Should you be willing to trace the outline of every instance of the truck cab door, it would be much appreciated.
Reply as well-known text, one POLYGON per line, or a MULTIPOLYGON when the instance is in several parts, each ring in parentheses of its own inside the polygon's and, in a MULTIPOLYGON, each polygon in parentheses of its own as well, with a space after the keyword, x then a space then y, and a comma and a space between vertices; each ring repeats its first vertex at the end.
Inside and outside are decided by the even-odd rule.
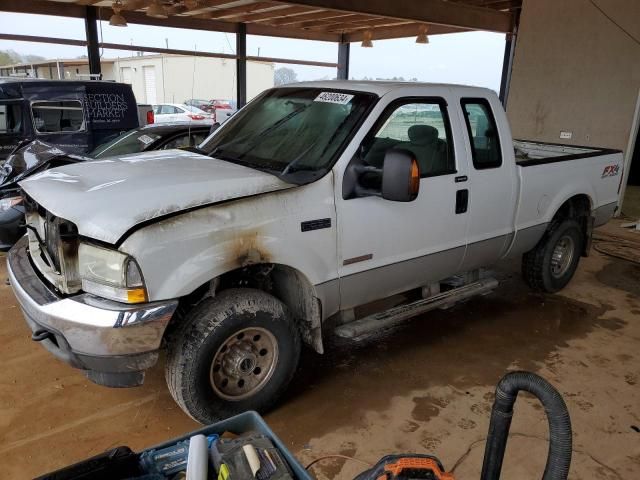
POLYGON ((504 113, 497 97, 483 98, 459 97, 456 101, 460 114, 467 155, 471 160, 469 167, 468 183, 469 197, 468 228, 467 232, 468 246, 462 267, 465 271, 493 264, 506 253, 512 238, 515 213, 517 201, 516 194, 516 186, 517 182, 511 135, 504 113))
MULTIPOLYGON (((458 116, 450 112, 447 99, 448 90, 443 88, 440 95, 429 97, 405 97, 399 90, 391 100, 377 106, 372 115, 377 119, 364 138, 351 162, 362 161, 366 165, 381 168, 388 149, 401 149, 410 153, 418 162, 421 171, 420 190, 416 199, 410 202, 393 202, 374 195, 365 195, 346 199, 337 188, 336 203, 338 226, 338 267, 340 279, 341 309, 347 309, 431 283, 456 273, 463 260, 466 244, 467 215, 464 200, 460 198, 458 180, 466 175, 465 156, 452 133, 457 126, 458 116)), ((380 179, 371 174, 365 174, 358 180, 372 191, 379 187, 380 179)), ((344 174, 349 162, 344 163, 337 185, 341 185, 348 176, 344 174)))

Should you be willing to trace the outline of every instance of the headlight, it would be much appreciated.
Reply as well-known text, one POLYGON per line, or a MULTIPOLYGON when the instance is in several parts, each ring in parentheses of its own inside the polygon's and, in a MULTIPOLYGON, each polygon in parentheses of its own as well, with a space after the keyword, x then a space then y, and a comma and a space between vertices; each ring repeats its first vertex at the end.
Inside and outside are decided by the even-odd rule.
POLYGON ((137 303, 146 302, 148 298, 141 271, 139 267, 133 258, 121 252, 85 243, 80 243, 78 254, 79 269, 82 282, 82 288, 85 292, 94 294, 98 296, 126 303, 137 303))
POLYGON ((18 196, 14 197, 9 197, 0 199, 0 212, 6 211, 13 207, 22 203, 22 197, 18 196))

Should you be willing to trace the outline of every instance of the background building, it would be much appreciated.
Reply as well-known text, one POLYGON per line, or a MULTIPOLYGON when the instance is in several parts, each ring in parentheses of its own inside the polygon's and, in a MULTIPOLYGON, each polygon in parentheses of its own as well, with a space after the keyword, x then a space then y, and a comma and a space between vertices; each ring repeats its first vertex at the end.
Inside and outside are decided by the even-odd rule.
POLYGON ((616 0, 605 2, 607 16, 592 3, 582 0, 525 0, 521 14, 507 107, 507 112, 514 137, 559 143, 616 148, 626 153, 625 179, 630 179, 622 209, 623 213, 640 219, 640 148, 633 149, 638 137, 638 112, 640 104, 640 25, 640 2, 616 0))
MULTIPOLYGON (((215 99, 236 99, 236 69, 235 60, 219 58, 162 54, 156 55, 140 55, 111 59, 101 58, 102 78, 131 84, 138 103, 181 103, 190 98, 215 99)), ((0 67, 0 76, 19 75, 41 78, 90 79, 88 59, 79 59, 59 59, 36 63, 11 65, 0 67)), ((274 63, 250 61, 247 65, 247 75, 249 79, 247 86, 247 95, 249 99, 274 85, 274 63)))

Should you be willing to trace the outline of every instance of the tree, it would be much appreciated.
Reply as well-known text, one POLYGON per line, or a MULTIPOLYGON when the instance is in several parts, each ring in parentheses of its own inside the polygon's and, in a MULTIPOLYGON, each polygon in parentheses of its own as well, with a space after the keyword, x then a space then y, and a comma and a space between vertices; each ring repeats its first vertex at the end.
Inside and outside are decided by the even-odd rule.
POLYGON ((0 65, 9 65, 17 63, 19 63, 19 59, 15 53, 16 52, 14 52, 10 50, 3 50, 1 51, 0 52, 0 65))
POLYGON ((297 82, 298 80, 296 72, 293 69, 285 67, 280 67, 274 71, 274 83, 276 86, 291 83, 297 82))
POLYGON ((24 63, 39 62, 45 60, 45 58, 37 55, 21 55, 16 52, 12 50, 0 50, 0 65, 8 65, 20 63, 24 63))

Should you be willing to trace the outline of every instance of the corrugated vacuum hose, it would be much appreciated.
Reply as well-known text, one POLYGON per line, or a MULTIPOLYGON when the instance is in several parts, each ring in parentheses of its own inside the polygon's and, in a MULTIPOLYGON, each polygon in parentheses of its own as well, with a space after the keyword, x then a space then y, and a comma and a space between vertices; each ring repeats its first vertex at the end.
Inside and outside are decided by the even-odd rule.
POLYGON ((539 376, 529 372, 511 372, 504 376, 497 386, 485 451, 481 480, 498 480, 500 477, 504 455, 513 413, 513 407, 520 391, 525 391, 534 395, 542 404, 546 413, 549 425, 549 450, 543 480, 566 480, 568 476, 572 452, 572 433, 570 417, 565 403, 558 391, 549 383, 539 376))

